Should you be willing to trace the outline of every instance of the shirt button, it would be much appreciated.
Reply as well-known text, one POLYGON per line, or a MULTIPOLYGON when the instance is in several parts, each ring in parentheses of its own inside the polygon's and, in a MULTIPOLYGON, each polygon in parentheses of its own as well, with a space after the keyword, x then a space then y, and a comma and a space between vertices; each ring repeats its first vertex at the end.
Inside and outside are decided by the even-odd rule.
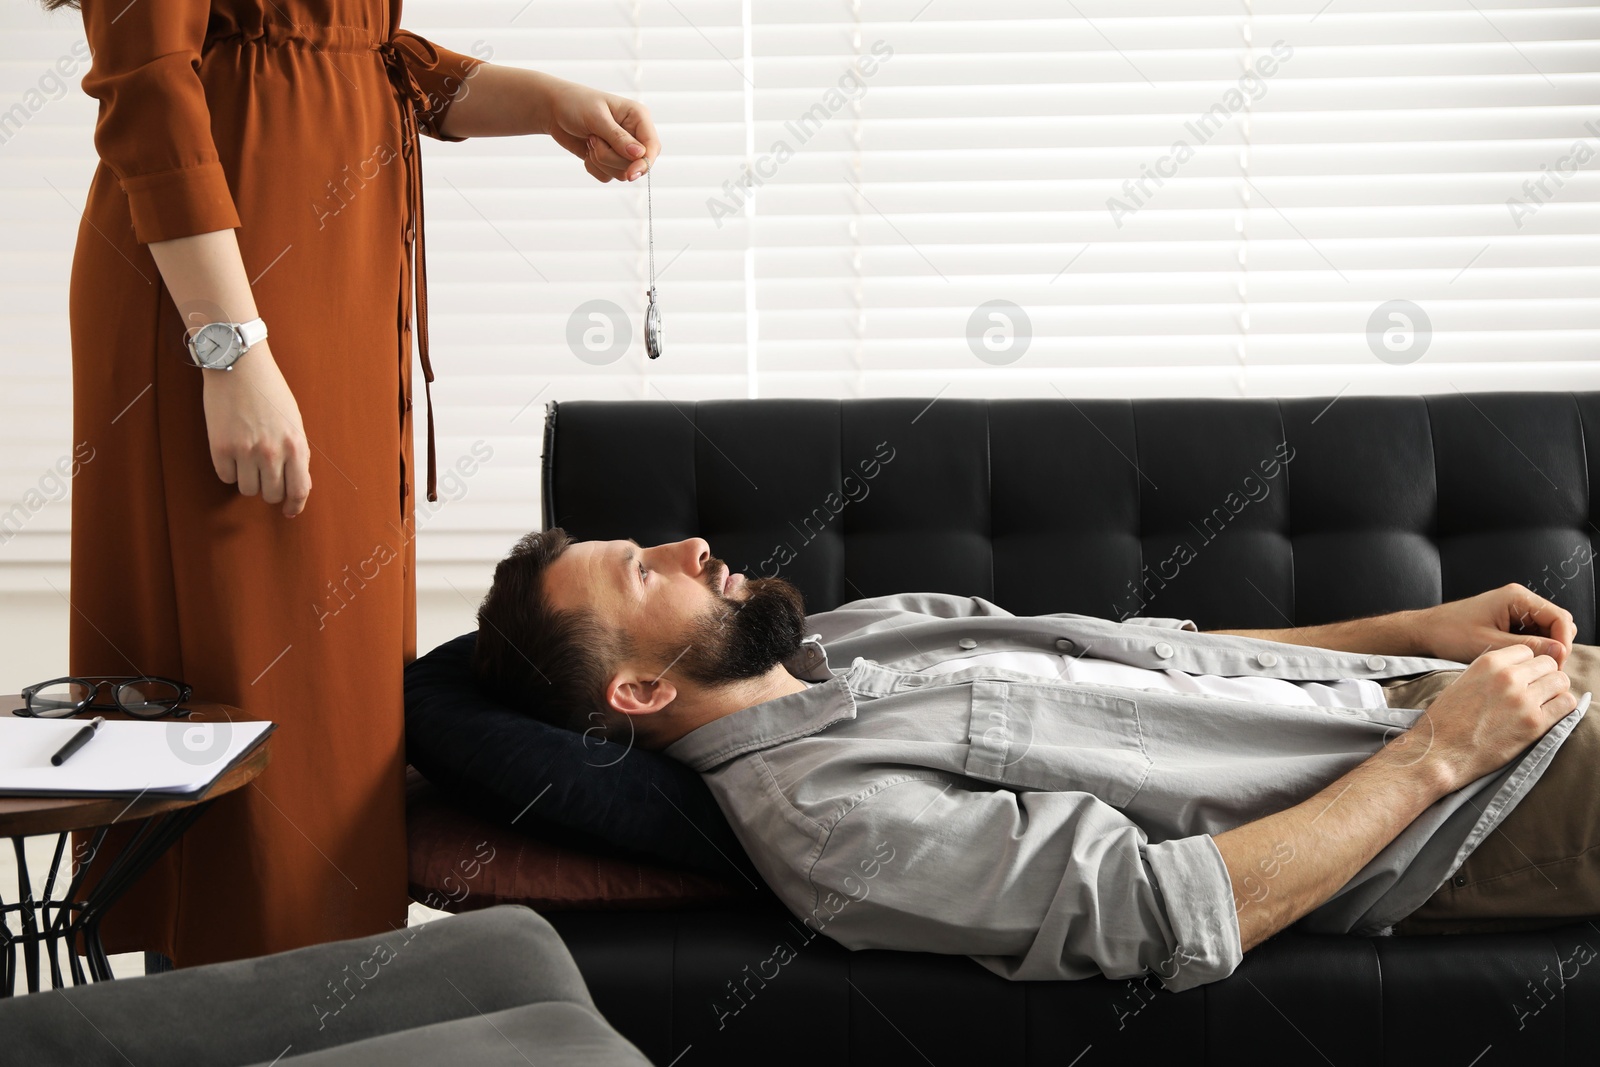
POLYGON ((1064 652, 1071 651, 1075 645, 1072 640, 1064 638, 1060 638, 1055 641, 1055 647, 1059 650, 1064 652))
POLYGON ((1263 668, 1270 668, 1275 666, 1278 661, 1278 657, 1272 652, 1263 651, 1257 654, 1256 659, 1257 664, 1263 668))
POLYGON ((1458 887, 1462 887, 1467 884, 1467 880, 1466 876, 1461 875, 1457 875, 1452 878, 1453 884, 1458 887))
POLYGON ((959 639, 958 644, 960 648, 967 650, 974 649, 977 645, 976 640, 969 637, 959 639))
POLYGON ((409 396, 405 398, 404 404, 404 408, 408 411, 412 409, 412 400, 409 396))
POLYGON ((1386 665, 1386 661, 1383 657, 1374 655, 1367 658, 1366 665, 1368 669, 1376 672, 1384 669, 1386 665))
POLYGON ((404 235, 407 242, 413 242, 415 238, 415 231, 414 227, 408 227, 406 230, 404 235))
POLYGON ((1174 654, 1174 650, 1172 646, 1165 642, 1159 642, 1154 647, 1154 653, 1158 658, 1165 659, 1171 658, 1174 654))

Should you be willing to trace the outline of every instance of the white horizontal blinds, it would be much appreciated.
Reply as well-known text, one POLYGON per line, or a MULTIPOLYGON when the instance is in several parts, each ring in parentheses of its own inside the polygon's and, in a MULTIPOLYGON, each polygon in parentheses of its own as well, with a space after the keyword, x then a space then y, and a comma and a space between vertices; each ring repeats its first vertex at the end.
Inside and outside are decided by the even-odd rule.
MULTIPOLYGON (((1501 363, 1514 375, 1516 360, 1591 361, 1600 347, 1600 180, 1592 164, 1600 154, 1600 7, 1548 3, 1436 3, 1336 5, 1323 14, 1252 115, 1248 160, 1255 201, 1250 212, 1250 359, 1262 363, 1347 363, 1369 355, 1363 328, 1373 305, 1402 297, 1420 306, 1433 324, 1433 340, 1424 357, 1448 375, 1450 364, 1501 363)), ((1295 27, 1279 16, 1257 19, 1257 37, 1291 37, 1295 27)))
POLYGON ((419 499, 419 554, 424 561, 497 560, 517 535, 539 525, 538 472, 546 401, 585 398, 675 400, 749 394, 746 295, 751 226, 741 217, 717 223, 704 208, 710 192, 741 172, 747 150, 746 15, 740 0, 678 0, 629 3, 555 2, 462 5, 433 0, 407 4, 407 26, 463 52, 480 38, 493 49, 492 61, 529 67, 647 103, 668 148, 652 181, 658 299, 664 315, 666 355, 654 363, 644 357, 642 333, 646 286, 646 182, 599 184, 580 161, 545 138, 488 138, 425 146, 431 330, 441 461, 440 503, 452 493, 443 480, 444 456, 462 455, 481 439, 494 456, 444 508, 419 499), (613 355, 606 347, 625 330, 631 336, 626 349, 613 355), (598 300, 622 309, 623 322, 611 322, 598 300))
POLYGON ((762 392, 932 392, 945 382, 974 393, 1040 392, 1045 376, 1091 392, 1337 390, 1355 381, 1364 390, 1526 386, 1526 361, 1564 361, 1543 384, 1595 384, 1593 367, 1576 365, 1596 351, 1597 180, 1589 158, 1600 150, 1600 8, 1569 3, 1357 0, 1024 3, 1013 0, 939 0, 932 4, 795 5, 757 2, 758 145, 782 136, 783 119, 806 109, 854 56, 880 39, 894 50, 850 106, 758 190, 756 230, 762 392), (972 309, 995 298, 1020 304, 1032 322, 1033 342, 1017 362, 997 368, 975 358, 965 336, 972 309), (1424 362, 1378 361, 1367 341, 1368 319, 1388 300, 1411 300, 1433 323, 1424 362), (1506 206, 1548 168, 1560 171, 1527 207, 1506 206))
MULTIPOLYGON (((412 0, 405 24, 444 45, 644 100, 667 145, 653 184, 659 296, 666 326, 666 357, 646 362, 640 337, 646 280, 644 184, 599 184, 547 138, 486 138, 424 147, 442 507, 419 499, 421 582, 476 581, 516 534, 536 525, 543 408, 550 399, 818 395, 1147 395, 1600 387, 1596 181, 1600 118, 1600 8, 1576 3, 1466 0, 865 0, 799 4, 780 0, 471 0, 412 0), (990 300, 1018 304, 1032 324, 1027 350, 974 355, 968 321, 990 300), (1379 317, 1376 343, 1366 333, 1375 311, 1391 300, 1412 301, 1433 324, 1423 357, 1373 355, 1406 320, 1379 317), (580 343, 606 341, 606 320, 580 321, 578 355, 567 339, 573 314, 594 300, 614 303, 633 336, 613 361, 580 343)), ((19 535, 0 544, 0 566, 66 563, 66 504, 48 501, 52 465, 71 452, 66 287, 78 214, 92 169, 94 105, 78 89, 82 68, 0 148, 0 508, 45 499, 19 535)), ((0 114, 26 96, 81 36, 77 15, 0 4, 0 114)), ((995 319, 978 316, 977 341, 1006 339, 995 319)))
POLYGON ((0 594, 20 588, 50 594, 43 577, 65 592, 65 564, 68 557, 69 479, 75 460, 71 436, 70 355, 67 339, 67 284, 81 206, 95 164, 91 139, 96 106, 76 84, 88 70, 87 50, 77 12, 46 16, 36 4, 0 4, 0 594))

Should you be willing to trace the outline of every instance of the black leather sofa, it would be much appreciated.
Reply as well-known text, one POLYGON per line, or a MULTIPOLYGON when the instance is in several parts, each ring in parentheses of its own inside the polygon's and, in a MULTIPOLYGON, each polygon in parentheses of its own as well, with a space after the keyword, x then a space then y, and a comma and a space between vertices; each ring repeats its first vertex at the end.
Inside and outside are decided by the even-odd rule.
MULTIPOLYGON (((543 477, 545 520, 583 538, 633 537, 646 544, 700 534, 734 567, 758 575, 779 566, 819 611, 856 598, 915 589, 982 595, 1017 613, 1188 616, 1203 629, 1309 624, 1436 603, 1520 580, 1573 611, 1581 643, 1595 642, 1595 580, 1588 553, 1597 528, 1588 472, 1600 461, 1600 393, 1455 393, 1431 396, 1286 399, 1014 400, 902 399, 564 403, 548 407, 543 477), (884 442, 894 455, 865 483, 857 466, 884 442), (1268 480, 1259 464, 1285 441, 1292 457, 1268 480), (1171 563, 1180 542, 1194 558, 1171 563)), ((963 957, 840 949, 773 906, 684 913, 551 913, 603 1014, 657 1064, 1025 1064, 1168 1063, 1201 1064, 1592 1064, 1600 1061, 1600 925, 1584 922, 1539 932, 1441 937, 1325 937, 1286 931, 1250 953, 1231 979, 1175 995, 1151 979, 1010 984, 963 957), (780 942, 797 951, 774 975, 769 961, 780 942)))

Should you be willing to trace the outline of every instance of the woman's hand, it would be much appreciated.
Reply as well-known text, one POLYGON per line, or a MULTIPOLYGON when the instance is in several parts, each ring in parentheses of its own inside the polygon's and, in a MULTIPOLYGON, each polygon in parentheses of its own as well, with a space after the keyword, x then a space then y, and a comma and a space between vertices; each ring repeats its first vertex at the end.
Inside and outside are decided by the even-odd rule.
POLYGON ((471 90, 451 102, 440 123, 439 131, 451 137, 472 137, 547 134, 565 149, 584 160, 585 167, 598 181, 635 180, 648 170, 662 149, 648 107, 638 102, 534 70, 482 62, 471 72, 471 90))
POLYGON ((260 495, 266 504, 283 503, 283 515, 292 518, 304 509, 311 487, 308 444, 297 403, 265 341, 261 341, 238 359, 232 370, 197 370, 204 375, 204 409, 214 469, 223 482, 237 485, 239 492, 247 496, 260 495))
POLYGON ((553 79, 547 93, 549 133, 558 144, 584 160, 586 170, 600 181, 635 180, 646 172, 660 152, 660 143, 647 107, 641 103, 574 83, 553 79))

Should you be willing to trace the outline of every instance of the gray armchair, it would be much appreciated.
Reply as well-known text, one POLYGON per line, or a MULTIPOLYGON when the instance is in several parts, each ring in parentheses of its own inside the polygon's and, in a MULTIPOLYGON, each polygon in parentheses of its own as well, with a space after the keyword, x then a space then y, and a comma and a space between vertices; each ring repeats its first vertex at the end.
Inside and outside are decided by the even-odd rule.
POLYGON ((287 1062, 332 1067, 457 1063, 485 1067, 580 1067, 647 1066, 649 1061, 600 1016, 569 953, 544 918, 522 906, 500 906, 365 938, 325 944, 260 958, 198 967, 0 1000, 0 1064, 126 1067, 127 1063, 183 1067, 266 1067, 287 1062))

